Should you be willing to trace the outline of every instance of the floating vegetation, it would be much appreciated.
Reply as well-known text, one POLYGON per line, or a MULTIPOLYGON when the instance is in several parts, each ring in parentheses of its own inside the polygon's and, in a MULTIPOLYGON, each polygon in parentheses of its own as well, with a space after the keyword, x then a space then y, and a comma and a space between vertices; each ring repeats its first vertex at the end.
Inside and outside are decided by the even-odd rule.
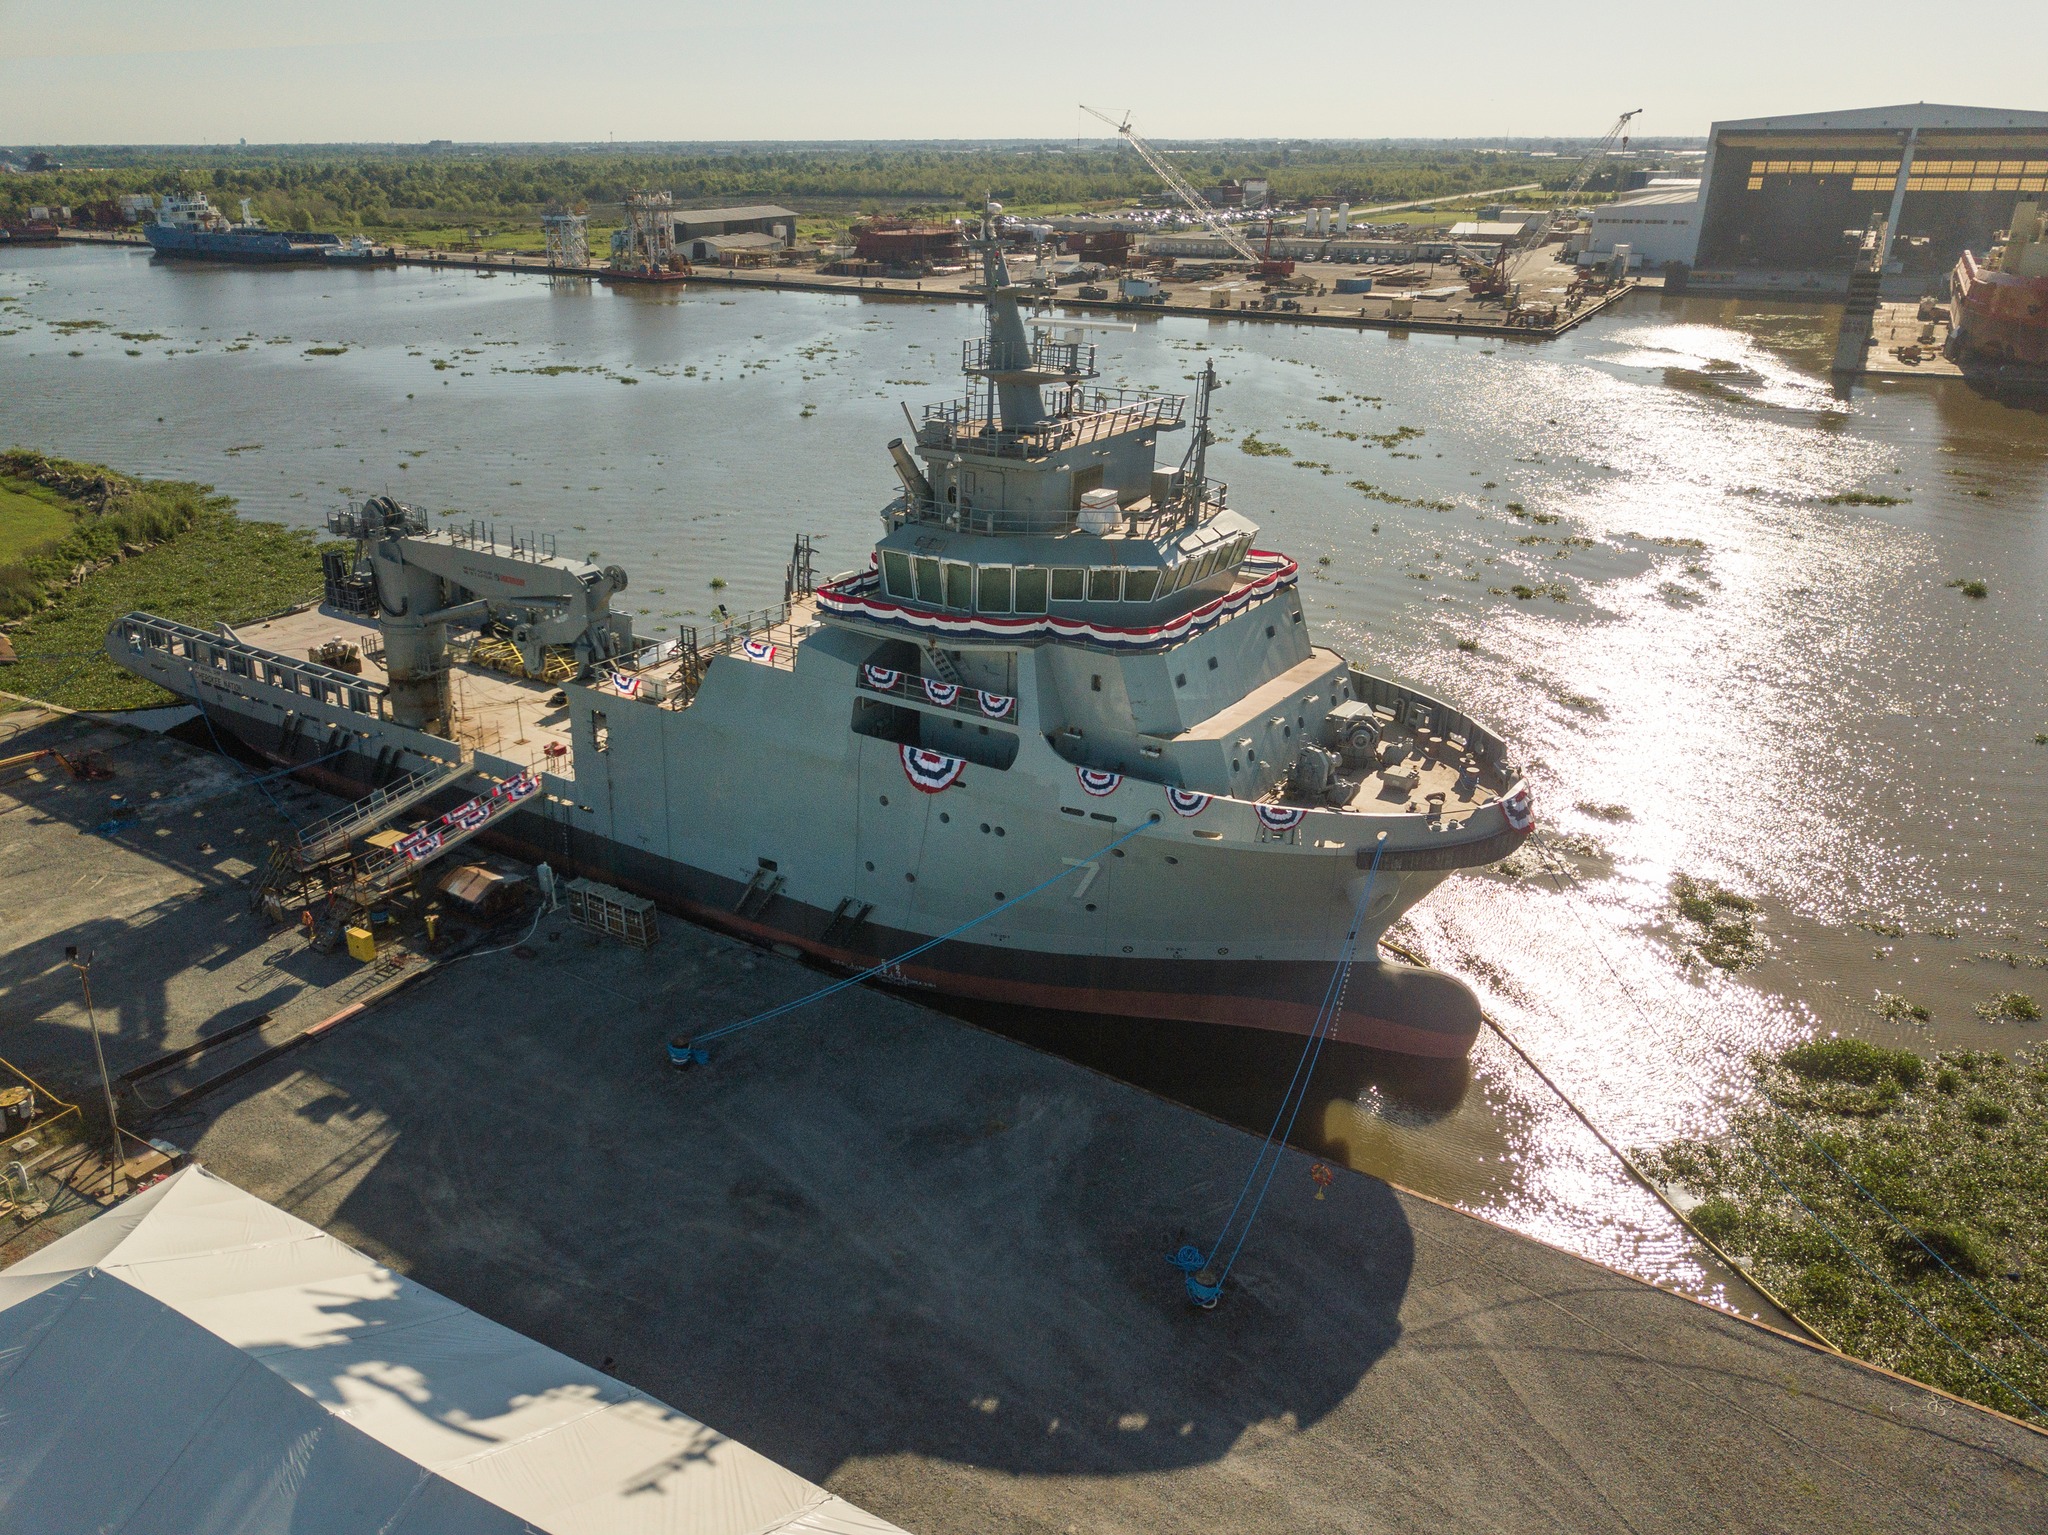
POLYGON ((1988 596, 1988 585, 1984 580, 1975 578, 1958 578, 1947 583, 1950 588, 1960 590, 1964 596, 1973 599, 1982 599, 1988 596))
POLYGON ((145 332, 116 332, 120 339, 137 343, 143 343, 168 339, 163 334, 152 331, 145 332))
POLYGON ((59 320, 48 322, 52 330, 66 335, 81 331, 108 329, 108 323, 100 320, 83 319, 81 320, 59 320))
POLYGON ((1476 638, 1466 637, 1460 637, 1455 642, 1456 648, 1462 652, 1473 653, 1479 650, 1479 642, 1476 638))
POLYGON ((1505 504, 1505 508, 1509 513, 1518 517, 1526 516, 1526 509, 1524 503, 1517 501, 1510 501, 1505 504))
POLYGON ((1908 503, 1910 499, 1887 494, 1858 491, 1851 491, 1820 497, 1821 504, 1831 506, 1894 506, 1908 503))
POLYGON ((726 588, 727 584, 724 578, 714 576, 709 583, 710 590, 721 590, 726 588))
POLYGON ((1869 918, 1856 920, 1853 925, 1881 937, 1896 939, 1904 936, 1905 930, 1902 924, 1888 919, 1869 918))
POLYGON ((1423 429, 1403 425, 1387 433, 1369 433, 1363 434, 1365 440, 1383 448, 1392 449, 1407 441, 1422 437, 1425 433, 1423 429))
POLYGON ((1595 819, 1611 823, 1633 822, 1634 817, 1632 812, 1626 805, 1580 801, 1574 806, 1579 812, 1595 819))
POLYGON ((1930 1009, 1903 996, 1895 994, 1879 993, 1874 1004, 1874 1011, 1880 1016, 1894 1022, 1926 1022, 1931 1020, 1932 1013, 1930 1009))
POLYGON ((1310 460, 1296 460, 1291 466, 1300 469, 1320 470, 1324 475, 1335 473, 1329 464, 1310 460))
POLYGON ((800 419, 809 419, 815 416, 817 412, 817 405, 808 403, 802 407, 800 414, 800 419))
POLYGON ((1518 600, 1531 600, 1538 594, 1535 589, 1525 584, 1517 583, 1509 589, 1518 600))
POLYGON ((248 444, 238 445, 228 447, 223 450, 225 454, 234 455, 251 452, 259 451, 265 446, 261 443, 252 443, 248 444))
POLYGON ((1641 1160, 1649 1174, 1697 1202, 1691 1220, 1847 1352, 1989 1406, 2020 1415, 2029 1409, 1947 1341, 1983 1360, 2014 1389, 2038 1401, 2048 1389, 2048 1359, 2015 1333, 2013 1324, 2037 1336, 2048 1318, 2048 1148, 2048 1064, 1976 1051, 1947 1051, 1929 1060, 1848 1037, 1811 1041, 1756 1064, 1760 1100, 1738 1110, 1721 1138, 1673 1142, 1641 1160))
POLYGON ((349 349, 345 346, 313 346, 305 349, 302 355, 314 357, 341 356, 349 349))
POLYGON ((1673 881, 1673 896, 1678 917, 1690 928, 1685 938, 1691 953, 1713 967, 1732 973, 1758 961, 1765 947, 1755 928, 1756 902, 1711 880, 1699 880, 1680 872, 1673 881))
MULTIPOLYGON (((1349 486, 1368 499, 1388 504, 1403 505, 1435 511, 1451 511, 1456 509, 1456 503, 1443 500, 1430 500, 1405 496, 1385 490, 1369 482, 1356 480, 1347 482, 1349 486)), ((1376 523, 1373 531, 1379 531, 1376 523)))
POLYGON ((2039 1020, 2043 1014, 2039 1005, 2029 994, 2015 991, 1996 993, 1988 1002, 1980 1003, 1975 1010, 1982 1019, 1994 1022, 2029 1022, 2039 1020))
POLYGON ((1293 457, 1290 448, 1263 440, 1254 431, 1247 434, 1239 444, 1240 450, 1248 455, 1256 457, 1293 457))

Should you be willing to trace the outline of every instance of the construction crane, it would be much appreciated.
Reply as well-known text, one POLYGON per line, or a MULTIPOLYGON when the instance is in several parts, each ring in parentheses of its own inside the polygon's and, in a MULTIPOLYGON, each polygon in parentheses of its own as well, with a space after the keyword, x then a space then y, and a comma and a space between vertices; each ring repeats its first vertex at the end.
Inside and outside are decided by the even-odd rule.
POLYGON ((1082 109, 1111 126, 1205 225, 1262 278, 1284 278, 1293 275, 1294 263, 1290 260, 1273 258, 1270 253, 1270 224, 1268 234, 1268 252, 1262 256, 1238 232, 1228 225, 1200 193, 1173 169, 1163 156, 1132 129, 1128 114, 1122 122, 1082 103, 1082 109))
POLYGON ((1639 108, 1623 112, 1606 133, 1577 163, 1557 205, 1532 221, 1514 241, 1502 241, 1491 264, 1482 271, 1468 275, 1468 286, 1474 297, 1505 298, 1509 295, 1508 267, 1514 256, 1540 245, 1547 239, 1556 221, 1558 207, 1568 207, 1583 189, 1596 167, 1618 145, 1625 148, 1628 142, 1627 125, 1644 110, 1639 108))

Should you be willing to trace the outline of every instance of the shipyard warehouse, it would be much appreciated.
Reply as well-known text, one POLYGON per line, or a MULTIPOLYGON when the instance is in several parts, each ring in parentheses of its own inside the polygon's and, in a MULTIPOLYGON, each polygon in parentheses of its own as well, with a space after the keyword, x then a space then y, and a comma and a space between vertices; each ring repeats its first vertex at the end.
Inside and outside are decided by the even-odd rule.
POLYGON ((2048 112, 1921 104, 1717 122, 1711 131, 1700 198, 1697 254, 1687 282, 1694 293, 1842 295, 1864 233, 1890 225, 1885 292, 1902 298, 1941 289, 1965 249, 1983 251, 2010 222, 2016 203, 2048 192, 2048 112))

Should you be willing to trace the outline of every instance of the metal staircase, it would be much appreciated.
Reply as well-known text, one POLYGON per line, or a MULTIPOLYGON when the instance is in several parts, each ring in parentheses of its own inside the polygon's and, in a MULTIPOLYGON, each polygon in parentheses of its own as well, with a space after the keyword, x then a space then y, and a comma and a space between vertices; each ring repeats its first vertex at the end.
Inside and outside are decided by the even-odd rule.
POLYGON ((295 853, 302 865, 310 867, 344 852, 351 841, 381 827, 417 803, 454 784, 471 771, 466 761, 440 765, 427 771, 407 774, 393 783, 380 788, 337 813, 299 829, 295 853))

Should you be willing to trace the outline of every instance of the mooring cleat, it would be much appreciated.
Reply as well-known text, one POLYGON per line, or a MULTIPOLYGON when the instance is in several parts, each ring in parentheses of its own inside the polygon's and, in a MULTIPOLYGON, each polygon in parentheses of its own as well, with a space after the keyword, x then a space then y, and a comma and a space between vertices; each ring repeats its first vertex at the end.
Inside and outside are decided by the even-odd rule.
POLYGON ((667 1046, 668 1059, 673 1068, 679 1071, 687 1071, 696 1065, 709 1064, 708 1053, 687 1040, 679 1037, 670 1041, 667 1046))

